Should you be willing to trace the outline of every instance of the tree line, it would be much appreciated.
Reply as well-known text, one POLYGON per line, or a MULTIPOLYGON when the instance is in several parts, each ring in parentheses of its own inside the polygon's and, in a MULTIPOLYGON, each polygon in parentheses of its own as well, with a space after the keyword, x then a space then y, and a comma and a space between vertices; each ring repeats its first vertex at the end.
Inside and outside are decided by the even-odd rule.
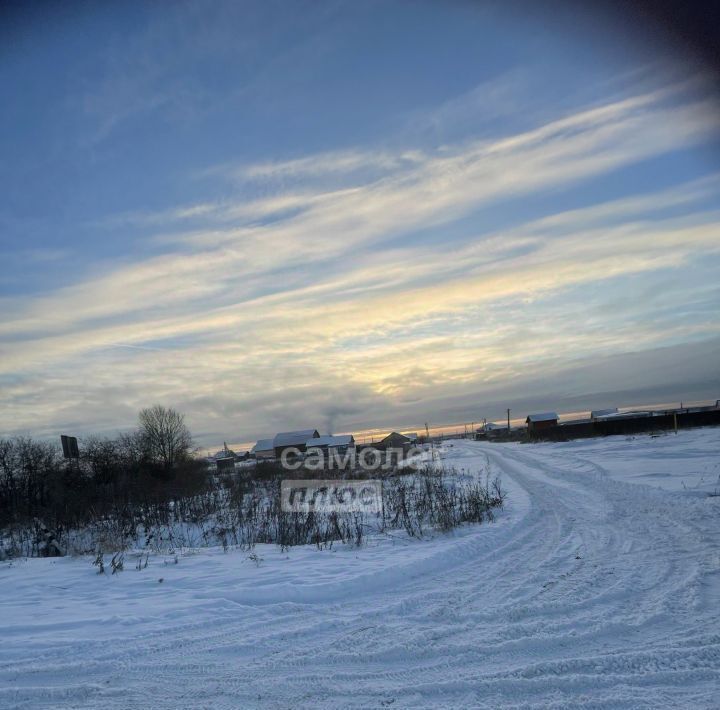
POLYGON ((166 505, 179 496, 194 495, 203 488, 206 471, 205 463, 193 457, 193 439, 182 414, 170 408, 156 405, 140 411, 136 430, 113 437, 90 436, 82 440, 79 460, 64 459, 57 444, 25 437, 0 438, 0 529, 8 526, 34 524, 53 529, 79 526, 103 516, 126 516, 129 508, 146 505, 166 505))

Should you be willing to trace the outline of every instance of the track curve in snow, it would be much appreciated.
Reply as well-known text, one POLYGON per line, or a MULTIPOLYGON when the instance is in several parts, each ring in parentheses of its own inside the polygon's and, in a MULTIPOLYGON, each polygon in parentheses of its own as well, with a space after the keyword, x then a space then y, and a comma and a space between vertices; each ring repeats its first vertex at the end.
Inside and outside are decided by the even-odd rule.
MULTIPOLYGON (((4 707, 515 707, 716 708, 720 678, 720 506, 715 498, 689 496, 614 480, 602 464, 571 452, 550 453, 542 447, 455 442, 445 455, 448 464, 500 473, 510 494, 507 511, 495 523, 468 528, 453 536, 334 554, 314 552, 269 555, 259 570, 232 555, 198 555, 167 571, 165 588, 130 572, 107 593, 85 598, 95 606, 62 619, 65 601, 78 600, 78 592, 53 597, 58 616, 42 616, 49 603, 41 594, 34 600, 40 616, 29 614, 32 570, 3 571, 0 581, 9 591, 11 618, 2 619, 4 644, 0 651, 0 704, 4 707)), ((68 565, 58 579, 74 580, 88 569, 68 565)))

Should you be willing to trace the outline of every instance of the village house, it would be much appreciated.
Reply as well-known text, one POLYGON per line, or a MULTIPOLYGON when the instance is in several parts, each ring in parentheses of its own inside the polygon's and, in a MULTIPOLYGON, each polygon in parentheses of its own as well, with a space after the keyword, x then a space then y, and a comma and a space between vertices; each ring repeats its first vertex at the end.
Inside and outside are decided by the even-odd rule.
POLYGON ((274 438, 272 444, 274 451, 275 457, 279 458, 282 454, 284 450, 291 448, 297 449, 301 452, 305 453, 308 440, 319 438, 320 434, 316 429, 305 430, 277 433, 274 438))
POLYGON ((275 459, 275 453, 273 445, 273 439, 262 439, 257 441, 257 442, 250 452, 258 461, 263 460, 275 459))
POLYGON ((558 425, 558 415, 554 412, 546 412, 542 413, 530 414, 526 419, 528 433, 547 429, 558 425))
POLYGON ((406 451, 412 443, 410 438, 397 432, 392 432, 378 442, 375 447, 381 450, 386 450, 392 448, 394 449, 401 448, 406 451))
POLYGON ((478 429, 476 433, 479 437, 492 438, 496 438, 502 436, 503 434, 507 434, 508 430, 507 424, 500 424, 493 422, 488 422, 478 429))
POLYGON ((326 435, 324 436, 314 437, 307 440, 305 446, 308 453, 315 451, 345 453, 350 448, 355 446, 355 441, 353 435, 326 435))
POLYGON ((606 408, 608 409, 592 410, 590 416, 591 420, 594 420, 598 418, 605 417, 618 414, 618 408, 606 408))

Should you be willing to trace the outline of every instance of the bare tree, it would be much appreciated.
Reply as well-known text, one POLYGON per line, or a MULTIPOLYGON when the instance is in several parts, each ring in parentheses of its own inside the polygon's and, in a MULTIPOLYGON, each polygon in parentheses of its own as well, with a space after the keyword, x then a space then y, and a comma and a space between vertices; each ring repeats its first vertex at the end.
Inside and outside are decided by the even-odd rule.
POLYGON ((90 474, 97 483, 116 483, 120 468, 119 466, 120 460, 117 440, 95 436, 90 436, 83 440, 81 459, 86 464, 90 474))
POLYGON ((139 415, 140 434, 147 454, 150 459, 166 469, 171 469, 177 464, 189 457, 192 446, 192 438, 189 430, 184 421, 184 415, 171 408, 167 408, 160 405, 155 405, 141 411, 139 415))

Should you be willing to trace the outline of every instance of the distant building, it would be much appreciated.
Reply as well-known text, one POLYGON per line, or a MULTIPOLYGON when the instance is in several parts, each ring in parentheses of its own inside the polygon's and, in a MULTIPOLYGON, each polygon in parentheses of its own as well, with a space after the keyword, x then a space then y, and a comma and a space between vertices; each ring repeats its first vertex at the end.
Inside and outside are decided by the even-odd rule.
POLYGON ((489 422, 483 426, 479 431, 484 431, 488 432, 492 431, 505 430, 508 428, 506 424, 500 424, 492 422, 489 422))
POLYGON ((216 460, 218 459, 231 458, 229 457, 236 458, 236 453, 232 450, 228 448, 226 443, 224 443, 224 447, 216 452, 212 458, 216 460))
POLYGON ((419 438, 418 434, 415 432, 411 432, 409 433, 403 433, 402 436, 404 436, 409 439, 412 444, 416 444, 418 442, 419 438))
POLYGON ((543 413, 530 414, 526 419, 528 432, 538 431, 556 426, 557 426, 559 417, 555 412, 545 412, 543 413))
POLYGON ((275 457, 279 458, 284 450, 290 448, 296 448, 301 452, 305 452, 308 439, 319 438, 319 431, 314 430, 304 430, 288 432, 281 432, 276 434, 272 442, 275 457))
POLYGON ((261 439, 255 444, 250 453, 255 456, 256 460, 266 460, 275 458, 275 452, 273 444, 273 439, 261 439))
POLYGON ((329 435, 310 438, 305 444, 307 453, 315 449, 322 451, 344 453, 349 448, 355 446, 355 441, 353 435, 338 435, 336 436, 329 435))
POLYGON ((402 448, 406 450, 411 446, 412 441, 409 437, 397 432, 392 432, 375 445, 379 450, 386 450, 390 448, 402 448))
POLYGON ((228 456, 226 457, 219 457, 215 458, 215 464, 217 472, 228 472, 234 470, 236 461, 235 456, 228 456))
POLYGON ((507 424, 500 424, 493 422, 489 422, 477 429, 477 437, 494 438, 500 437, 504 434, 507 434, 508 429, 507 424))
POLYGON ((609 408, 605 409, 595 410, 591 411, 590 416, 591 420, 602 417, 605 417, 618 414, 618 408, 609 408))

